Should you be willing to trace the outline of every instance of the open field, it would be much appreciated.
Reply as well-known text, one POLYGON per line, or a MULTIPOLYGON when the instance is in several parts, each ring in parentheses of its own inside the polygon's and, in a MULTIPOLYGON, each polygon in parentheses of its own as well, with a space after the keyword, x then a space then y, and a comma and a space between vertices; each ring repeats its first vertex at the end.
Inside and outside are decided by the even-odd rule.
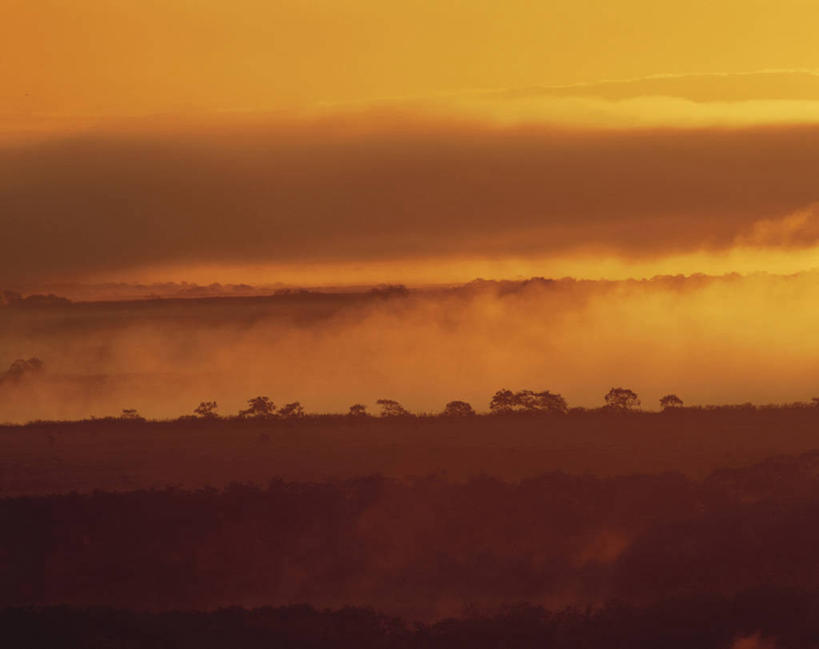
POLYGON ((782 408, 725 408, 710 410, 680 409, 659 413, 613 413, 603 410, 554 415, 488 415, 460 418, 427 417, 353 418, 342 416, 313 416, 292 420, 141 421, 107 420, 38 423, 0 428, 0 491, 4 495, 60 493, 65 491, 122 490, 180 485, 187 488, 220 487, 234 481, 264 484, 274 475, 287 480, 310 481, 377 475, 397 478, 438 474, 460 481, 483 474, 512 481, 553 471, 602 476, 673 472, 700 478, 719 468, 746 466, 776 455, 800 453, 819 448, 819 407, 782 408))

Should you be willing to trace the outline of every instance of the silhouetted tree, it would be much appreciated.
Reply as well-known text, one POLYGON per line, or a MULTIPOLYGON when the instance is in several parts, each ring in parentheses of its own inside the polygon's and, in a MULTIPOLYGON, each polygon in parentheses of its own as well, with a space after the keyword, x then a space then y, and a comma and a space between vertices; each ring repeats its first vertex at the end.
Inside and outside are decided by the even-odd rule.
POLYGON ((447 403, 442 414, 443 416, 454 417, 470 416, 475 415, 475 411, 470 404, 464 401, 455 400, 447 403))
POLYGON ((537 392, 530 390, 522 390, 514 393, 510 390, 504 389, 496 392, 490 403, 490 409, 493 413, 506 414, 514 412, 539 412, 558 413, 562 414, 568 412, 568 406, 566 401, 561 395, 547 391, 537 392))
POLYGON ((292 402, 287 404, 280 409, 278 415, 284 418, 297 418, 304 417, 305 415, 304 409, 298 400, 297 402, 292 402))
POLYGON ((502 389, 497 391, 490 401, 490 411, 497 414, 504 414, 513 412, 518 404, 515 393, 508 389, 502 389))
POLYGON ((266 396, 258 396, 248 400, 248 408, 240 411, 238 416, 243 417, 268 418, 275 416, 275 404, 266 396))
POLYGON ((618 410, 628 410, 640 406, 640 401, 637 394, 633 391, 629 389, 620 387, 611 388, 605 396, 606 407, 618 410))
POLYGON ((216 401, 202 401, 194 410, 194 414, 203 419, 214 419, 218 418, 218 414, 215 412, 218 406, 216 401))
POLYGON ((348 416, 355 417, 365 417, 369 415, 366 411, 366 406, 362 404, 352 404, 349 409, 348 416))
POLYGON ((143 420, 136 409, 123 409, 120 416, 121 419, 130 420, 143 420))
POLYGON ((566 400, 562 395, 548 391, 538 392, 524 391, 526 394, 524 402, 526 409, 541 411, 558 414, 563 414, 568 412, 568 406, 566 400))
POLYGON ((669 394, 660 398, 660 404, 663 410, 674 408, 679 408, 683 407, 684 403, 677 395, 673 394, 669 394))
POLYGON ((380 399, 375 402, 382 408, 381 417, 408 416, 410 413, 400 405, 397 401, 388 399, 380 399))

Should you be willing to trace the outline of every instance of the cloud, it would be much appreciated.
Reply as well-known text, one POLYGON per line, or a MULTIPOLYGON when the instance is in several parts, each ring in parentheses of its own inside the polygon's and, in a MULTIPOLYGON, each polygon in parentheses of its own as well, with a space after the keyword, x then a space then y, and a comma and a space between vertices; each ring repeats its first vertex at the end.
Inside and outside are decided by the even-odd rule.
POLYGON ((768 219, 762 219, 753 223, 746 231, 737 237, 738 245, 761 247, 803 248, 816 245, 819 241, 819 204, 813 204, 805 208, 780 218, 768 219))
POLYGON ((500 91, 486 95, 499 98, 512 99, 539 97, 594 97, 610 100, 620 100, 651 96, 660 97, 672 97, 700 102, 793 101, 819 101, 819 71, 810 69, 781 69, 745 72, 669 74, 658 74, 626 79, 614 79, 558 85, 548 85, 500 91))
POLYGON ((538 126, 502 127, 484 122, 379 113, 326 119, 283 121, 181 133, 173 128, 163 132, 101 133, 3 147, 0 160, 0 284, 70 277, 172 264, 375 262, 457 255, 490 258, 563 255, 579 250, 605 251, 636 259, 702 250, 727 250, 756 222, 784 217, 819 201, 813 170, 819 163, 819 127, 801 126, 733 129, 579 130, 538 126))

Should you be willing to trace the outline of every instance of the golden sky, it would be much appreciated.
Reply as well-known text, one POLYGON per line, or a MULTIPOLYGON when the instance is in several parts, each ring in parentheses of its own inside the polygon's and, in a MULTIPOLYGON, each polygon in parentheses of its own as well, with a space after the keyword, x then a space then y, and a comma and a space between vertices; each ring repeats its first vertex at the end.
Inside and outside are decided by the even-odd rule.
POLYGON ((12 285, 65 278, 321 283, 465 281, 480 276, 626 277, 679 272, 794 272, 819 266, 819 188, 819 49, 815 45, 819 4, 805 0, 660 3, 640 0, 474 1, 110 0, 4 0, 0 19, 0 284, 12 285))
POLYGON ((490 3, 477 0, 396 0, 277 0, 3 0, 0 48, 0 104, 8 115, 104 116, 216 110, 261 111, 326 102, 353 102, 389 98, 425 97, 448 93, 584 83, 672 74, 739 73, 771 69, 819 69, 819 49, 815 45, 819 6, 811 0, 691 0, 671 3, 648 0, 511 0, 490 3))

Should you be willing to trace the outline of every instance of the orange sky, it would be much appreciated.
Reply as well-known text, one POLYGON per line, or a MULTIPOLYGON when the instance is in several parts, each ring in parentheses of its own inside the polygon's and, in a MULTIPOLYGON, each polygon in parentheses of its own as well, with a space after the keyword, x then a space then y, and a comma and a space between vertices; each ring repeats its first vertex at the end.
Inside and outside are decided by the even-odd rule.
POLYGON ((502 3, 471 0, 399 0, 390 3, 377 0, 230 0, 4 0, 0 51, 0 106, 9 115, 133 115, 182 111, 263 110, 325 102, 421 97, 444 93, 578 83, 661 74, 738 73, 768 69, 819 69, 819 49, 815 47, 815 29, 819 21, 819 5, 809 0, 691 0, 664 4, 649 0, 508 0, 502 3))
POLYGON ((622 277, 681 272, 793 272, 818 266, 817 157, 809 143, 819 140, 819 48, 814 47, 819 4, 805 0, 660 3, 641 0, 482 3, 473 1, 431 2, 206 0, 6 0, 0 12, 0 253, 0 284, 14 286, 58 279, 114 279, 323 283, 467 281, 476 275, 622 277))

